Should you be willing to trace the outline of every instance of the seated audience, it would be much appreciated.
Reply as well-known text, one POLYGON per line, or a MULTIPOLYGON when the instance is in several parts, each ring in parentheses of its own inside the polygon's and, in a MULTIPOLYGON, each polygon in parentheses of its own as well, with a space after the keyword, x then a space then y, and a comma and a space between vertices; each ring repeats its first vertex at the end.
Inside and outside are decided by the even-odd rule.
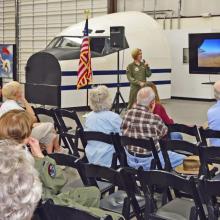
MULTIPOLYGON (((158 115, 153 114, 153 110, 155 105, 155 95, 153 90, 148 87, 140 89, 137 95, 137 104, 127 111, 125 115, 121 126, 122 134, 129 137, 144 139, 147 138, 153 138, 158 149, 158 154, 163 167, 164 163, 163 159, 162 154, 159 150, 159 145, 158 140, 162 138, 166 135, 168 130, 166 126, 158 115)), ((136 169, 142 166, 145 171, 150 169, 151 160, 153 159, 152 153, 142 148, 134 146, 127 146, 126 150, 128 165, 136 169)), ((184 155, 178 154, 173 152, 169 152, 169 156, 173 167, 180 165, 185 157, 184 155)))
MULTIPOLYGON (((153 113, 159 116, 166 125, 170 125, 174 124, 174 122, 172 118, 170 118, 166 111, 166 110, 162 104, 161 103, 157 88, 155 84, 151 82, 147 82, 147 86, 152 88, 155 94, 155 106, 153 110, 153 113)), ((182 140, 183 138, 181 134, 177 132, 171 132, 171 139, 174 140, 182 140)))
MULTIPOLYGON (((93 110, 88 115, 86 119, 85 126, 85 131, 93 131, 102 132, 107 134, 114 133, 119 133, 122 120, 119 115, 111 111, 110 112, 111 104, 111 100, 109 92, 107 86, 99 86, 91 90, 89 95, 90 107, 93 110)), ((102 142, 93 141, 89 141, 86 147, 86 155, 90 163, 98 164, 104 166, 111 167, 112 157, 115 151, 113 146, 102 142)))
POLYGON ((61 166, 56 165, 56 161, 51 158, 42 154, 38 140, 30 137, 32 125, 32 120, 30 120, 30 115, 24 111, 20 110, 11 110, 3 115, 0 119, 0 137, 1 141, 14 141, 30 147, 30 150, 35 160, 35 167, 39 173, 39 177, 42 183, 43 190, 42 195, 42 200, 45 201, 51 199, 55 204, 60 205, 77 208, 94 214, 98 216, 102 217, 106 215, 111 215, 115 220, 120 218, 121 216, 115 213, 108 212, 103 210, 99 209, 100 197, 100 192, 98 188, 94 187, 85 187, 73 188, 70 190, 62 193, 62 189, 67 182, 67 175, 64 174, 65 170, 63 170, 61 166))
MULTIPOLYGON (((214 85, 214 94, 215 98, 217 101, 216 105, 215 103, 211 108, 210 107, 207 114, 208 118, 208 125, 209 129, 220 131, 220 81, 217 81, 214 85)), ((209 140, 211 141, 210 142, 211 146, 220 146, 220 139, 213 138, 209 140)))
POLYGON ((19 145, 11 142, 2 141, 0 144, 0 191, 0 219, 5 220, 30 220, 37 205, 41 197, 42 191, 42 185, 38 177, 38 173, 34 167, 34 161, 32 156, 19 145))
POLYGON ((13 81, 8 83, 3 86, 2 93, 3 97, 5 100, 1 106, 0 109, 0 117, 5 113, 11 110, 17 109, 18 110, 25 110, 30 116, 32 121, 34 122, 31 136, 39 140, 40 144, 44 145, 46 148, 47 153, 51 153, 54 151, 56 152, 67 153, 69 149, 65 149, 60 146, 58 137, 54 129, 54 125, 52 123, 48 122, 40 123, 36 123, 37 121, 35 114, 31 106, 28 102, 23 95, 23 94, 20 82, 13 81), (21 103, 23 107, 22 108, 20 104, 18 103, 21 103))

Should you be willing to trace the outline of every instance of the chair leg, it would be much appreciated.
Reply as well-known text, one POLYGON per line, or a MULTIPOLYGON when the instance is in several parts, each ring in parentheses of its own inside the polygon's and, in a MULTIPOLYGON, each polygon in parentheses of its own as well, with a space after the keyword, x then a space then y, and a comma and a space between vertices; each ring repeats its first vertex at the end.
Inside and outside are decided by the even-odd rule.
POLYGON ((125 220, 129 220, 130 218, 130 204, 131 206, 130 200, 127 196, 124 200, 124 203, 122 211, 122 215, 124 216, 125 220))

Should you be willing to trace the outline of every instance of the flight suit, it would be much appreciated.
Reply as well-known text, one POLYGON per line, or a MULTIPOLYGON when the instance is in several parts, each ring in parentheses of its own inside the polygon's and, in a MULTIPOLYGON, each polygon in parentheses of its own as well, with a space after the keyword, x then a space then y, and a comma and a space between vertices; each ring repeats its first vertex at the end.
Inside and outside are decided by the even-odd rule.
POLYGON ((106 211, 99 208, 101 195, 99 189, 95 187, 82 187, 74 188, 66 192, 61 192, 62 187, 67 183, 67 179, 63 173, 66 171, 56 164, 55 160, 47 156, 43 158, 35 158, 35 168, 39 171, 39 176, 41 180, 43 188, 42 196, 42 200, 52 199, 55 204, 65 206, 77 208, 85 211, 95 215, 99 217, 102 217, 106 215, 111 215, 114 220, 116 220, 123 217, 118 214, 106 211))
POLYGON ((127 77, 130 83, 130 92, 128 106, 127 108, 130 109, 136 101, 137 94, 140 89, 141 89, 140 82, 146 82, 146 78, 151 76, 152 73, 151 72, 150 68, 145 66, 145 65, 142 61, 139 66, 134 62, 128 65, 126 75, 127 73, 127 77))

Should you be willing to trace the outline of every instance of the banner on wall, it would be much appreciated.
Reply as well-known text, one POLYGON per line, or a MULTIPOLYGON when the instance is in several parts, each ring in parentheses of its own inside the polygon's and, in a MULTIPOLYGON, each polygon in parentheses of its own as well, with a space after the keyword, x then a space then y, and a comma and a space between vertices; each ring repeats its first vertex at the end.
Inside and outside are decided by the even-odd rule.
POLYGON ((3 78, 8 78, 15 79, 16 75, 16 58, 15 60, 16 54, 16 48, 14 44, 0 44, 0 77, 3 78))

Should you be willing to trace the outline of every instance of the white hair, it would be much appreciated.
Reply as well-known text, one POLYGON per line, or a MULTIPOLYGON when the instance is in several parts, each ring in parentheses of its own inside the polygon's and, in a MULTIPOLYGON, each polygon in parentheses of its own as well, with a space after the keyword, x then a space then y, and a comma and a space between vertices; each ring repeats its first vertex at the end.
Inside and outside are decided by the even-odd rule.
POLYGON ((42 186, 38 176, 38 173, 34 167, 34 160, 30 153, 22 147, 14 144, 14 143, 1 142, 0 145, 0 195, 0 219, 7 220, 30 220, 37 205, 41 197, 42 191, 42 186))
POLYGON ((111 106, 111 99, 109 91, 107 87, 103 85, 101 85, 97 87, 92 89, 89 94, 90 107, 94 112, 98 112, 103 111, 110 110, 111 106))
POLYGON ((145 88, 140 89, 137 95, 137 104, 139 105, 148 107, 150 104, 155 98, 155 94, 152 88, 148 87, 143 87, 145 88))

